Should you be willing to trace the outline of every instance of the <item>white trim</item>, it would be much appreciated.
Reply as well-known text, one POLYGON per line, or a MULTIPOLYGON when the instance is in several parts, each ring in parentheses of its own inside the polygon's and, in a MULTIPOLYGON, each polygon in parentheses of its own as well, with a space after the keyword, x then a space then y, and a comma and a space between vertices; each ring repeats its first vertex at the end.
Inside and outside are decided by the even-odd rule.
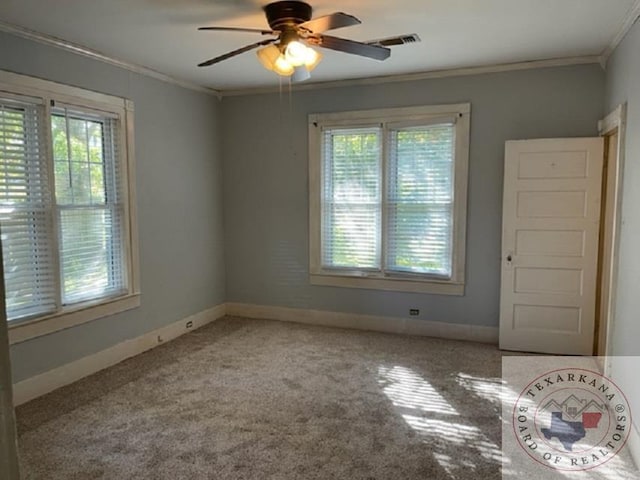
POLYGON ((627 444, 629 451, 634 462, 636 467, 640 469, 640 432, 636 424, 632 424, 630 433, 629 438, 627 444))
POLYGON ((626 116, 626 103, 618 106, 602 120, 598 121, 597 125, 599 134, 602 136, 614 130, 622 125, 626 116))
POLYGON ((225 313, 225 305, 221 304, 158 329, 147 333, 134 339, 130 339, 89 356, 85 357, 14 384, 13 389, 14 404, 17 406, 104 369, 114 365, 126 359, 152 349, 160 344, 171 340, 223 317, 225 313), (192 322, 192 326, 187 329, 187 322, 192 322))
POLYGON ((109 56, 95 50, 52 36, 38 32, 16 25, 4 21, 0 21, 0 31, 8 33, 67 51, 76 54, 130 71, 182 87, 211 95, 220 96, 220 92, 211 88, 201 86, 160 72, 147 67, 132 63, 109 56))
MULTIPOLYGON (((19 473, 17 451, 17 436, 11 377, 11 366, 6 313, 5 308, 0 308, 0 471, 5 472, 4 476, 6 480, 19 480, 19 473)), ((0 305, 5 306, 5 292, 3 275, 0 275, 0 305)), ((0 247, 0 265, 2 262, 2 251, 0 247)))
POLYGON ((362 276, 332 275, 328 273, 309 274, 310 285, 333 286, 348 288, 359 288, 390 291, 437 294, 440 295, 453 295, 460 296, 464 295, 465 288, 464 283, 451 282, 428 279, 422 279, 416 280, 409 278, 382 278, 362 276))
POLYGON ((11 345, 78 325, 87 322, 119 313, 136 308, 140 306, 140 294, 137 293, 110 300, 98 300, 73 311, 67 311, 56 314, 36 318, 32 320, 21 322, 18 320, 14 322, 9 322, 9 341, 11 345))
MULTIPOLYGON (((462 76, 466 76, 545 68, 577 65, 600 64, 602 56, 596 55, 584 55, 586 56, 567 57, 488 65, 427 71, 422 72, 371 77, 298 84, 292 84, 290 89, 294 92, 320 89, 383 84, 387 83, 406 82, 462 76)), ((223 90, 219 91, 222 97, 275 93, 279 93, 279 87, 274 86, 223 90)))
POLYGON ((636 0, 627 13, 623 22, 616 34, 613 38, 610 43, 601 54, 601 64, 605 67, 611 55, 622 41, 626 35, 640 17, 640 0, 636 0))
POLYGON ((623 176, 624 172, 626 136, 627 103, 620 105, 598 123, 599 136, 604 136, 617 129, 618 133, 615 190, 615 203, 613 213, 613 237, 611 253, 611 269, 609 273, 610 282, 609 289, 609 300, 607 308, 607 316, 606 332, 607 344, 604 352, 599 352, 599 354, 607 357, 607 362, 605 366, 605 375, 611 374, 610 344, 615 326, 615 313, 619 260, 619 255, 622 221, 623 176))
POLYGON ((458 119, 458 113, 467 114, 471 113, 471 103, 461 103, 459 104, 447 104, 375 109, 359 110, 313 114, 309 114, 309 123, 317 122, 333 126, 350 125, 358 121, 366 121, 376 125, 382 116, 386 122, 420 120, 426 117, 433 117, 437 120, 445 116, 458 119))
POLYGON ((130 288, 133 293, 140 293, 140 280, 139 247, 136 182, 135 142, 134 127, 134 106, 133 102, 129 100, 125 100, 125 113, 123 119, 123 127, 121 130, 121 136, 124 135, 126 139, 125 152, 126 163, 122 169, 124 186, 123 191, 126 196, 125 202, 126 210, 125 215, 128 220, 127 229, 127 234, 128 246, 127 250, 129 271, 129 284, 130 288))
POLYGON ((0 91, 6 90, 10 93, 46 99, 54 95, 58 101, 75 105, 80 106, 113 112, 113 109, 124 110, 126 105, 127 100, 123 98, 56 82, 18 73, 0 70, 0 91))
POLYGON ((498 345, 498 327, 493 327, 457 324, 397 317, 376 316, 350 313, 312 310, 274 306, 257 305, 238 303, 226 303, 226 315, 259 319, 268 319, 305 324, 402 334, 478 342, 498 345))

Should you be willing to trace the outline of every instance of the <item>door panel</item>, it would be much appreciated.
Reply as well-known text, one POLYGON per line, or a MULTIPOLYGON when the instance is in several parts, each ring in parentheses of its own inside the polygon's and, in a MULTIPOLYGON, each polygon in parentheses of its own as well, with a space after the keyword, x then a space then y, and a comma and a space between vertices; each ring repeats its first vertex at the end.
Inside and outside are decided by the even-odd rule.
POLYGON ((588 158, 585 152, 523 152, 519 159, 519 179, 560 178, 586 178, 588 169, 588 158))
POLYGON ((592 354, 594 327, 598 245, 603 159, 603 140, 599 138, 576 138, 517 141, 506 142, 503 214, 502 275, 500 319, 500 347, 509 350, 564 354, 592 354))
POLYGON ((514 272, 515 280, 515 293, 553 294, 568 295, 582 295, 582 281, 583 273, 581 269, 525 267, 516 267, 514 272))
POLYGON ((522 330, 541 331, 546 333, 553 332, 559 332, 565 334, 575 334, 580 331, 581 319, 581 312, 579 308, 575 307, 532 305, 514 305, 514 318, 513 322, 515 327, 522 330))
POLYGON ((584 231, 573 230, 523 230, 516 231, 516 240, 515 251, 518 256, 533 255, 540 255, 548 257, 581 257, 584 253, 584 231))

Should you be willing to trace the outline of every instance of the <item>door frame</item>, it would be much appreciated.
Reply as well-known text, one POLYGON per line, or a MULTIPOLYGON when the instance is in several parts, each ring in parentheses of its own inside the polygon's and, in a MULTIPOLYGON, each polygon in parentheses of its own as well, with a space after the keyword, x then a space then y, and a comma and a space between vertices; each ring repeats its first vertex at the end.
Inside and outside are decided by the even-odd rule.
MULTIPOLYGON (((607 305, 602 306, 597 313, 599 317, 597 321, 598 329, 596 333, 596 345, 597 349, 595 353, 599 356, 607 357, 612 349, 610 345, 612 334, 615 329, 615 303, 617 288, 617 277, 619 261, 619 250, 621 222, 623 178, 625 151, 627 104, 623 102, 598 123, 599 135, 606 138, 617 133, 617 154, 615 159, 609 158, 607 166, 607 176, 613 175, 614 194, 609 198, 613 198, 613 207, 612 218, 603 225, 610 235, 612 239, 609 251, 601 251, 602 257, 599 261, 609 265, 609 280, 605 281, 602 275, 599 279, 599 298, 603 297, 603 291, 608 292, 608 297, 607 305), (600 313, 604 312, 604 318, 600 313)), ((611 370, 611 362, 607 359, 604 365, 604 372, 607 376, 611 370)))

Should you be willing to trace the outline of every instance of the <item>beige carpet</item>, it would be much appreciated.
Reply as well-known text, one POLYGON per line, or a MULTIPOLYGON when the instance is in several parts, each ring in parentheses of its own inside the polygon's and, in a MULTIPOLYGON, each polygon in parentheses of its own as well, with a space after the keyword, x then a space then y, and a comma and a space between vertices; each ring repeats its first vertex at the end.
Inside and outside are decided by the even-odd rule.
POLYGON ((270 321, 227 318, 18 408, 22 471, 25 479, 339 479, 499 479, 501 429, 498 398, 501 354, 494 346, 432 339, 316 327, 270 321))

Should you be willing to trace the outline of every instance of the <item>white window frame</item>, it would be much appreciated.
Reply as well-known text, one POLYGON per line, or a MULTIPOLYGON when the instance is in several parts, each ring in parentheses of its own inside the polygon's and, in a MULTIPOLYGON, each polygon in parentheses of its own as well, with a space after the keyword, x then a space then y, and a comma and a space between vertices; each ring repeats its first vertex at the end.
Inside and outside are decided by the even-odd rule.
MULTIPOLYGON (((469 161, 470 125, 471 107, 470 103, 459 104, 395 108, 312 114, 308 116, 309 160, 309 213, 310 283, 316 285, 452 295, 464 295, 465 281, 467 197, 469 161), (323 130, 327 128, 343 127, 345 128, 376 124, 387 125, 407 123, 416 124, 423 122, 427 125, 445 117, 456 119, 455 124, 453 232, 452 237, 452 274, 449 280, 411 274, 388 274, 355 269, 344 270, 328 269, 322 267, 321 253, 322 249, 321 238, 322 208, 321 198, 322 190, 322 154, 323 130)), ((386 139, 383 139, 383 156, 386 155, 386 139)))
MULTIPOLYGON (((91 300, 65 307, 55 313, 28 319, 8 322, 10 345, 138 307, 140 306, 140 288, 139 257, 135 181, 134 134, 134 105, 130 100, 28 76, 0 70, 0 94, 19 95, 41 99, 45 107, 45 118, 50 117, 52 101, 56 104, 66 104, 118 117, 120 127, 117 132, 122 148, 118 159, 122 174, 122 193, 124 205, 124 222, 123 229, 125 257, 125 269, 128 279, 127 292, 119 297, 91 300)), ((50 132, 46 131, 46 159, 51 160, 50 132)))

